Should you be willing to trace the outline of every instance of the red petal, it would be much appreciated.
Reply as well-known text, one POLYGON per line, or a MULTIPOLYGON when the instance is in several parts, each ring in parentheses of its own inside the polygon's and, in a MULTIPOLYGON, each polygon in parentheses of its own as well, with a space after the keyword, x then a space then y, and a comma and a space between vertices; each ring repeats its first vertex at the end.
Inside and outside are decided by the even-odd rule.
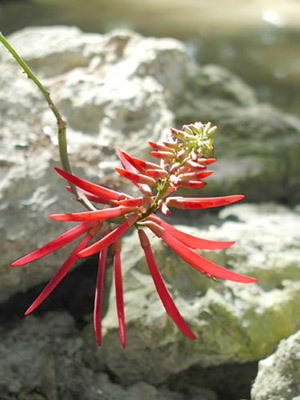
POLYGON ((91 227, 95 225, 95 222, 86 222, 74 227, 67 231, 48 243, 43 246, 24 256, 13 262, 11 266, 15 267, 16 266, 20 266, 29 263, 46 255, 62 247, 90 229, 91 227))
POLYGON ((157 266, 155 259, 152 252, 150 244, 145 232, 141 230, 138 231, 140 237, 141 245, 144 250, 147 261, 149 268, 151 274, 157 291, 164 306, 167 312, 181 331, 188 337, 194 340, 197 339, 182 317, 172 299, 165 285, 162 277, 157 266))
POLYGON ((232 241, 215 241, 203 239, 186 233, 179 230, 174 227, 161 219, 160 223, 163 228, 174 237, 186 245, 191 248, 198 249, 203 249, 212 250, 223 249, 227 248, 231 246, 236 242, 232 241))
POLYGON ((168 172, 165 170, 151 169, 147 169, 146 173, 151 177, 155 178, 156 179, 162 179, 168 176, 168 172))
POLYGON ((136 184, 141 192, 142 193, 146 196, 148 197, 152 197, 153 195, 151 188, 148 185, 144 184, 136 184))
POLYGON ((118 201, 118 205, 129 206, 131 207, 136 206, 140 206, 150 204, 153 202, 153 198, 151 197, 140 197, 136 198, 128 199, 118 201))
POLYGON ((181 165, 181 163, 179 162, 175 162, 170 169, 170 172, 173 173, 177 172, 181 165))
POLYGON ((173 150, 177 150, 179 146, 178 139, 174 140, 171 138, 170 138, 165 141, 162 141, 164 142, 162 143, 168 147, 173 150))
MULTIPOLYGON (((128 154, 123 151, 118 147, 117 148, 118 155, 124 168, 129 172, 135 173, 133 166, 139 171, 139 172, 144 173, 146 169, 146 165, 149 164, 148 162, 132 157, 128 154)), ((152 196, 152 192, 149 186, 146 184, 137 183, 136 181, 132 180, 132 181, 139 189, 144 195, 148 196, 152 196)), ((156 166, 156 168, 160 168, 155 164, 149 163, 152 165, 156 166)))
POLYGON ((131 215, 131 216, 127 218, 124 222, 112 231, 85 249, 80 252, 79 251, 78 257, 86 257, 96 253, 97 252, 112 244, 115 240, 123 234, 136 222, 139 217, 138 215, 131 215))
MULTIPOLYGON (((81 190, 83 193, 88 199, 89 200, 96 203, 105 204, 111 204, 112 200, 108 199, 103 197, 97 196, 88 192, 85 190, 81 189, 81 190)), ((67 189, 70 193, 74 194, 72 189, 70 186, 66 186, 67 189)))
POLYGON ((184 164, 187 165, 192 168, 196 170, 202 170, 206 168, 206 166, 204 165, 202 165, 190 159, 187 159, 184 164))
POLYGON ((238 201, 243 199, 245 195, 228 195, 230 196, 210 197, 200 197, 196 198, 190 197, 169 197, 166 201, 167 206, 183 209, 191 209, 208 208, 220 206, 230 204, 238 201))
POLYGON ((187 150, 185 149, 181 149, 177 154, 177 159, 182 159, 185 155, 186 157, 187 150))
POLYGON ((170 210, 163 200, 161 200, 163 199, 159 200, 158 205, 160 210, 162 214, 166 216, 170 216, 170 210))
POLYGON ((123 348, 125 348, 126 341, 125 334, 125 326, 124 309, 123 292, 122 279, 121 264, 120 251, 115 251, 114 254, 114 268, 115 284, 116 300, 117 312, 119 324, 119 328, 121 341, 123 348))
POLYGON ((155 179, 152 178, 145 175, 138 174, 134 172, 133 172, 118 168, 115 168, 115 169, 119 174, 135 183, 136 184, 144 184, 152 186, 155 186, 156 182, 155 179))
POLYGON ((162 237, 165 232, 165 230, 164 228, 160 226, 160 222, 157 223, 156 220, 156 215, 154 220, 154 218, 149 218, 145 223, 146 226, 150 229, 151 229, 154 234, 158 237, 162 237))
POLYGON ((107 255, 107 247, 100 252, 99 257, 99 262, 97 278, 97 283, 95 295, 94 308, 94 326, 96 338, 98 345, 101 346, 101 309, 103 289, 104 276, 105 266, 107 255))
POLYGON ((206 185, 206 182, 198 181, 179 181, 178 184, 180 186, 183 188, 192 189, 201 188, 206 185))
POLYGON ((118 146, 117 148, 117 153, 120 160, 123 166, 127 171, 134 172, 134 168, 133 167, 126 157, 126 153, 122 151, 118 146))
POLYGON ((197 161, 198 163, 202 163, 206 165, 208 165, 215 162, 217 160, 214 158, 198 158, 197 161))
POLYGON ((179 181, 179 182, 183 181, 186 181, 194 179, 202 179, 207 177, 214 173, 214 171, 200 171, 202 172, 198 172, 184 173, 180 175, 178 175, 179 181))
POLYGON ((60 268, 41 293, 24 314, 27 315, 36 309, 48 296, 55 288, 65 276, 73 265, 77 259, 79 251, 85 248, 88 243, 93 237, 88 233, 82 240, 60 268))
POLYGON ((181 242, 165 231, 161 237, 178 255, 191 265, 203 273, 223 279, 228 280, 244 283, 252 283, 257 281, 257 279, 231 271, 208 260, 193 251, 188 247, 181 242))
POLYGON ((119 200, 121 193, 118 192, 96 184, 90 182, 75 176, 64 171, 58 168, 55 168, 56 171, 67 180, 72 183, 78 187, 87 191, 97 196, 103 197, 109 199, 115 200, 119 200))
POLYGON ((150 141, 148 141, 148 142, 153 149, 156 150, 161 151, 165 151, 174 152, 175 153, 173 149, 168 146, 164 144, 154 142, 150 141))
POLYGON ((137 170, 142 173, 146 173, 146 169, 162 169, 160 166, 154 163, 136 158, 131 156, 123 151, 119 149, 118 150, 118 154, 122 163, 124 167, 124 168, 128 169, 124 166, 127 165, 123 163, 126 159, 129 164, 130 164, 137 170))
POLYGON ((100 210, 94 211, 90 211, 80 212, 65 214, 64 213, 60 214, 55 214, 49 215, 49 218, 56 220, 63 221, 97 221, 104 220, 115 217, 119 216, 135 211, 137 207, 117 206, 119 207, 108 208, 100 210))
POLYGON ((159 158, 166 161, 172 160, 174 158, 174 154, 172 152, 166 151, 151 151, 151 155, 152 155, 157 158, 159 158))

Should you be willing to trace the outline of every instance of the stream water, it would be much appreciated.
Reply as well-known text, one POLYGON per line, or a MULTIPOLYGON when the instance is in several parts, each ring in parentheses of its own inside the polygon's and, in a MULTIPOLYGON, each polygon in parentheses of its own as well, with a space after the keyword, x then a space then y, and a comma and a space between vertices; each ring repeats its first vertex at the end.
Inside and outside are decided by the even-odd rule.
POLYGON ((237 73, 248 83, 254 87, 260 100, 269 102, 290 113, 300 114, 300 0, 187 0, 183 2, 178 0, 84 0, 0 0, 0 27, 6 35, 27 26, 66 24, 79 26, 83 31, 104 33, 114 28, 129 28, 148 36, 170 36, 185 41, 194 57, 202 64, 215 63, 222 65, 237 73))

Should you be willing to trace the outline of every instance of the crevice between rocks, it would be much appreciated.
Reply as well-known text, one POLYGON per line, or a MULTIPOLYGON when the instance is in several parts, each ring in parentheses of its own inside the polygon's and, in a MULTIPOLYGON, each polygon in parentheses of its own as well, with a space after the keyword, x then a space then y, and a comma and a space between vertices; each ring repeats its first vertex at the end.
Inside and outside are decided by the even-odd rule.
POLYGON ((211 390, 216 393, 218 400, 246 400, 250 399, 250 393, 251 387, 257 374, 258 366, 258 361, 253 361, 242 364, 240 363, 224 364, 219 366, 203 368, 204 367, 194 366, 183 372, 175 375, 170 378, 167 383, 169 389, 173 391, 184 393, 188 399, 194 387, 199 387, 211 390))
MULTIPOLYGON (((41 316, 48 311, 53 311, 62 310, 70 313, 74 319, 76 328, 81 330, 86 324, 86 315, 93 312, 95 288, 98 264, 98 257, 94 256, 74 268, 67 275, 54 291, 50 295, 33 313, 37 317, 41 316)), ((25 292, 20 292, 13 295, 6 301, 0 304, 0 324, 3 328, 7 324, 23 319, 26 310, 41 292, 48 282, 46 281, 29 289, 25 292)), ((112 256, 109 251, 107 262, 107 266, 105 280, 104 284, 105 288, 103 295, 102 312, 102 316, 105 316, 108 308, 108 303, 111 281, 111 268, 109 268, 112 263, 112 256)))

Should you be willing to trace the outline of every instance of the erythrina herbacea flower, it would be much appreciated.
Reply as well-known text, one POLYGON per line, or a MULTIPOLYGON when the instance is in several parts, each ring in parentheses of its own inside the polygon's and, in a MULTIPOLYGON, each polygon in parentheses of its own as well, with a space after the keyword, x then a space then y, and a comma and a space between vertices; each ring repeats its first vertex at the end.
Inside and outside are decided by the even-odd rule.
MULTIPOLYGON (((37 308, 62 280, 78 258, 88 257, 98 252, 99 261, 94 308, 94 326, 97 343, 101 346, 101 308, 106 259, 108 247, 112 246, 114 261, 114 274, 117 312, 122 346, 125 348, 125 323, 121 263, 121 245, 120 238, 132 225, 137 229, 140 242, 156 289, 166 311, 181 331, 192 340, 196 338, 176 307, 167 289, 153 255, 150 242, 146 233, 147 228, 160 238, 185 261, 211 279, 219 278, 244 283, 252 283, 258 280, 225 268, 205 258, 196 251, 200 249, 224 249, 233 245, 234 241, 214 241, 199 238, 181 231, 169 224, 155 212, 159 212, 164 216, 169 217, 171 208, 186 209, 198 209, 216 207, 236 202, 244 198, 243 194, 217 197, 190 197, 172 196, 178 188, 194 189, 201 188, 206 184, 203 180, 214 172, 205 168, 216 160, 212 157, 214 134, 217 128, 209 123, 196 123, 183 126, 182 130, 171 128, 171 134, 161 143, 148 142, 153 149, 151 154, 159 160, 159 164, 135 158, 118 148, 117 152, 123 168, 115 168, 118 173, 135 184, 143 195, 138 198, 87 181, 58 168, 55 170, 68 182, 82 192, 92 204, 102 204, 102 209, 71 213, 51 214, 49 218, 60 221, 75 221, 79 224, 38 249, 13 262, 11 266, 21 266, 40 258, 60 248, 84 233, 84 237, 41 293, 25 313, 26 316, 37 308)), ((67 186, 68 191, 72 192, 71 186, 67 186)))

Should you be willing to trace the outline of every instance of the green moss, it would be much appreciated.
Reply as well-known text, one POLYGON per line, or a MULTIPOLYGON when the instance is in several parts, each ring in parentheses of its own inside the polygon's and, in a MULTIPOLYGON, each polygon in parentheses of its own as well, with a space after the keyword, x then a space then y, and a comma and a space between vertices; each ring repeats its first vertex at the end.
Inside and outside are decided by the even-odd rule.
POLYGON ((286 288, 284 293, 278 290, 272 294, 272 298, 269 299, 269 306, 259 312, 261 310, 253 309, 248 311, 244 319, 249 325, 248 332, 250 339, 250 351, 253 358, 259 359, 264 358, 272 353, 276 349, 277 345, 280 340, 289 336, 295 332, 300 328, 300 310, 299 306, 300 302, 299 288, 295 287, 286 288))

